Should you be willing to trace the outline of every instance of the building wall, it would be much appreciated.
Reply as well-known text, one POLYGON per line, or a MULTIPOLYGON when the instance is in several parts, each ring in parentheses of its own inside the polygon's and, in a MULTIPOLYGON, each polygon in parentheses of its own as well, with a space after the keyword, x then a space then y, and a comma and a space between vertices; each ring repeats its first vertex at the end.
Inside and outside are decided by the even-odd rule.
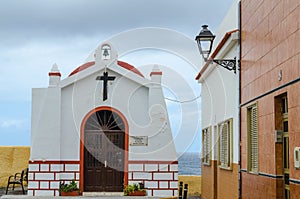
POLYGON ((143 182, 147 191, 147 196, 174 196, 178 195, 178 162, 156 161, 130 161, 128 171, 128 178, 129 184, 143 182))
MULTIPOLYGON (((111 60, 111 65, 105 65, 98 60, 97 55, 102 55, 101 50, 96 55, 96 64, 62 80, 49 74, 50 83, 55 80, 57 84, 44 88, 33 89, 32 100, 32 112, 31 153, 29 169, 30 174, 28 195, 58 195, 57 189, 60 182, 67 181, 74 179, 79 183, 83 181, 84 169, 82 140, 84 133, 85 120, 92 111, 99 110, 104 107, 110 107, 123 116, 125 127, 125 147, 126 151, 125 162, 124 185, 140 180, 144 182, 151 182, 149 188, 146 186, 149 195, 160 196, 172 196, 176 194, 178 175, 176 150, 172 135, 167 111, 161 85, 162 73, 155 65, 150 75, 151 79, 144 78, 119 66, 117 60, 111 60), (106 70, 110 76, 114 76, 115 80, 108 83, 108 99, 104 101, 102 97, 103 83, 96 80, 98 76, 106 70), (131 170, 131 161, 138 161, 142 162, 139 166, 144 169, 148 167, 144 162, 150 161, 153 167, 159 168, 150 174, 147 170, 131 170), (135 146, 129 143, 127 136, 147 136, 147 143, 135 146), (169 167, 166 162, 172 163, 169 167), (126 174, 127 168, 130 175, 126 174), (166 168, 161 167, 166 164, 166 168)), ((83 183, 79 187, 83 189, 83 183)))
POLYGON ((79 186, 80 175, 79 174, 80 170, 80 166, 79 161, 30 161, 29 166, 29 174, 28 178, 29 182, 28 187, 28 195, 33 196, 59 196, 59 187, 60 183, 69 182, 74 179, 79 186))
POLYGON ((185 175, 179 175, 178 178, 179 183, 181 180, 183 183, 184 184, 188 184, 188 196, 200 196, 202 191, 201 186, 202 177, 201 176, 191 175, 183 176, 185 175))
POLYGON ((28 164, 30 153, 30 147, 24 146, 1 146, 0 149, 0 187, 5 187, 7 186, 7 182, 10 175, 13 175, 18 172, 21 172, 23 169, 28 168, 28 164))
MULTIPOLYGON (((222 198, 238 198, 238 176, 239 144, 239 129, 238 106, 238 75, 218 65, 205 63, 206 64, 199 74, 199 83, 201 83, 202 115, 202 129, 210 127, 211 131, 211 165, 206 165, 202 164, 201 170, 202 176, 202 192, 201 197, 205 199, 222 198), (232 120, 232 150, 231 170, 219 167, 219 134, 218 125, 229 119, 232 120)), ((212 55, 215 55, 214 59, 233 59, 234 57, 238 57, 238 33, 233 31, 237 29, 238 1, 234 1, 227 15, 217 31, 212 55)))
POLYGON ((215 160, 211 160, 211 162, 210 166, 204 165, 202 165, 201 170, 202 179, 201 182, 201 191, 202 189, 201 197, 204 199, 215 198, 217 195, 217 182, 215 178, 215 175, 217 175, 217 161, 215 160))
POLYGON ((231 171, 227 171, 223 169, 218 168, 218 179, 217 184, 218 182, 217 193, 217 198, 220 199, 234 198, 238 198, 238 163, 237 165, 236 163, 232 165, 232 169, 231 171))
POLYGON ((241 3, 242 9, 241 24, 242 28, 241 37, 242 41, 241 76, 241 149, 242 157, 241 161, 242 175, 242 198, 283 198, 283 179, 282 156, 282 143, 275 143, 275 136, 274 131, 278 129, 278 121, 276 118, 276 97, 286 93, 288 100, 289 157, 290 169, 290 190, 291 198, 298 198, 300 186, 300 170, 294 167, 294 148, 300 145, 299 110, 300 112, 300 85, 299 81, 300 73, 300 47, 299 43, 300 35, 300 26, 299 22, 300 14, 300 1, 296 0, 286 1, 282 0, 274 1, 252 0, 243 0, 241 3), (258 107, 259 161, 259 170, 258 174, 252 174, 247 171, 247 107, 253 103, 257 103, 258 107))
MULTIPOLYGON (((148 196, 173 196, 178 195, 178 162, 156 161, 130 161, 128 164, 128 178, 129 184, 143 182, 148 196)), ((74 179, 76 183, 80 186, 80 161, 31 161, 29 164, 29 176, 28 195, 39 196, 48 196, 50 195, 59 196, 59 191, 58 191, 60 183, 68 182, 74 179)))

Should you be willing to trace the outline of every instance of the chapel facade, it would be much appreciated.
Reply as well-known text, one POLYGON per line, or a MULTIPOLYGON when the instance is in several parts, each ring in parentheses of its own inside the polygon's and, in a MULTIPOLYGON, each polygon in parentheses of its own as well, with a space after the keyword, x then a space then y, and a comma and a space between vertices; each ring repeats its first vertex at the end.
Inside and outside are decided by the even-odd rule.
POLYGON ((61 73, 55 64, 49 73, 49 88, 33 88, 32 93, 31 156, 29 163, 29 174, 28 195, 39 196, 58 196, 60 183, 68 182, 74 179, 79 185, 81 191, 84 195, 93 192, 112 192, 121 193, 126 185, 136 183, 143 183, 148 196, 172 196, 177 195, 178 165, 177 157, 161 85, 162 71, 155 65, 148 79, 133 66, 125 62, 118 60, 117 52, 109 42, 105 42, 96 49, 94 55, 94 60, 77 67, 67 78, 61 80, 61 73))

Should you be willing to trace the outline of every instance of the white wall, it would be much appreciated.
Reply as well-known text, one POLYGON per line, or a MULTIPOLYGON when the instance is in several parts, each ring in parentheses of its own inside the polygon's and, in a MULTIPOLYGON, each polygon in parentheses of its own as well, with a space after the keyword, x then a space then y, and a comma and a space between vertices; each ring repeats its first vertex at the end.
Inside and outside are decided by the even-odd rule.
MULTIPOLYGON (((220 123, 228 119, 233 118, 233 156, 233 162, 236 163, 238 162, 238 153, 237 155, 238 147, 238 126, 238 99, 236 96, 238 95, 237 84, 236 84, 238 76, 231 71, 229 71, 219 66, 217 66, 205 79, 201 84, 202 88, 201 92, 202 100, 202 129, 208 127, 212 126, 212 132, 216 133, 218 132, 214 132, 214 127, 220 123)), ((213 149, 212 154, 216 153, 215 150, 217 150, 218 136, 213 136, 212 145, 216 147, 213 149)))
MULTIPOLYGON (((199 80, 202 88, 201 92, 202 108, 202 129, 211 126, 212 128, 212 154, 214 154, 211 159, 217 160, 218 141, 217 130, 216 126, 220 123, 228 119, 233 118, 233 163, 238 163, 239 131, 239 119, 238 114, 239 108, 238 73, 238 69, 236 74, 232 71, 230 71, 215 64, 210 64, 199 80)), ((212 53, 227 32, 238 29, 238 4, 239 0, 234 0, 234 1, 223 21, 216 32, 216 36, 212 53)), ((216 59, 233 59, 234 57, 239 58, 238 46, 237 39, 238 33, 234 33, 228 41, 224 45, 215 58, 216 59)))
POLYGON ((60 120, 61 111, 60 108, 60 99, 61 93, 60 88, 47 88, 43 89, 32 89, 32 109, 31 142, 31 151, 30 155, 32 160, 55 160, 60 157, 60 120))
MULTIPOLYGON (((102 100, 102 81, 97 81, 96 77, 103 74, 103 67, 95 65, 94 69, 90 69, 90 73, 87 69, 76 76, 63 81, 62 88, 56 88, 34 89, 33 93, 32 116, 32 160, 42 157, 48 160, 79 160, 80 156, 80 148, 79 150, 81 124, 88 112, 97 107, 104 106, 110 106, 120 111, 126 118, 129 125, 129 134, 137 136, 148 136, 148 146, 129 146, 129 160, 177 160, 176 153, 163 95, 160 86, 156 92, 151 92, 152 88, 151 80, 139 78, 139 81, 145 82, 142 84, 128 78, 120 73, 113 70, 107 69, 110 76, 116 76, 116 80, 108 82, 108 98, 104 103, 102 100), (152 99, 156 99, 156 105, 159 104, 158 109, 151 109, 153 104, 149 103, 152 99), (41 150, 45 146, 49 146, 45 150, 41 150), (52 93, 54 90, 59 93, 52 93), (48 130, 44 130, 45 126, 48 130), (52 126, 56 127, 54 130, 52 126)), ((111 68, 115 69, 116 65, 111 68)))

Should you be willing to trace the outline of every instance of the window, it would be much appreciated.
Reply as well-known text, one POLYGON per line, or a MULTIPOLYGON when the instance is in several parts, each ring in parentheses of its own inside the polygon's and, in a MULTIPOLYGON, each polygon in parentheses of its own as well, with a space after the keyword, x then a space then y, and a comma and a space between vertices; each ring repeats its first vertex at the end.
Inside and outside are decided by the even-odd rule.
POLYGON ((211 128, 209 127, 210 128, 206 128, 202 130, 202 161, 204 165, 210 165, 211 155, 211 128))
POLYGON ((232 160, 232 154, 233 156, 232 149, 232 119, 230 119, 223 122, 218 125, 219 133, 219 164, 220 168, 229 169, 233 169, 231 168, 232 160))
POLYGON ((249 172, 258 173, 258 117, 257 104, 255 104, 247 108, 247 117, 248 135, 248 170, 249 172))
POLYGON ((283 98, 282 96, 281 103, 281 110, 283 115, 286 115, 284 114, 288 113, 288 103, 287 98, 285 95, 283 98))

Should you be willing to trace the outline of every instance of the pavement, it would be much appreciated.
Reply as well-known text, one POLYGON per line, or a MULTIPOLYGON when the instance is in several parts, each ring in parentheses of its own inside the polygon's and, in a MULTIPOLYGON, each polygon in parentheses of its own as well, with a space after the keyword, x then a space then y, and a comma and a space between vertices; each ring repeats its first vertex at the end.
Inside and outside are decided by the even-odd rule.
MULTIPOLYGON (((5 195, 6 189, 7 188, 0 188, 0 198, 2 199, 3 196, 10 196, 10 198, 15 198, 20 196, 24 196, 22 191, 21 187, 17 186, 16 185, 15 190, 11 190, 11 188, 9 188, 8 193, 8 195, 5 195)), ((26 191, 26 188, 25 189, 26 191)), ((26 192, 27 194, 27 191, 26 192)))
MULTIPOLYGON (((51 196, 31 196, 23 195, 20 187, 16 187, 14 191, 10 190, 8 191, 8 195, 5 195, 5 188, 0 188, 0 199, 55 199, 58 197, 64 199, 161 199, 164 197, 159 197, 141 196, 97 196, 78 196, 74 197, 68 196, 62 197, 64 196, 55 196, 57 197, 51 196)), ((201 197, 197 196, 188 196, 188 199, 201 199, 201 197)))
POLYGON ((145 197, 137 196, 130 196, 132 197, 124 196, 78 196, 74 197, 68 196, 62 197, 64 196, 56 196, 56 197, 52 196, 31 196, 23 195, 21 187, 16 187, 15 190, 11 190, 10 188, 7 195, 5 195, 5 188, 0 188, 0 199, 56 199, 57 197, 61 198, 68 199, 159 199, 162 197, 157 197, 143 196, 145 197))

